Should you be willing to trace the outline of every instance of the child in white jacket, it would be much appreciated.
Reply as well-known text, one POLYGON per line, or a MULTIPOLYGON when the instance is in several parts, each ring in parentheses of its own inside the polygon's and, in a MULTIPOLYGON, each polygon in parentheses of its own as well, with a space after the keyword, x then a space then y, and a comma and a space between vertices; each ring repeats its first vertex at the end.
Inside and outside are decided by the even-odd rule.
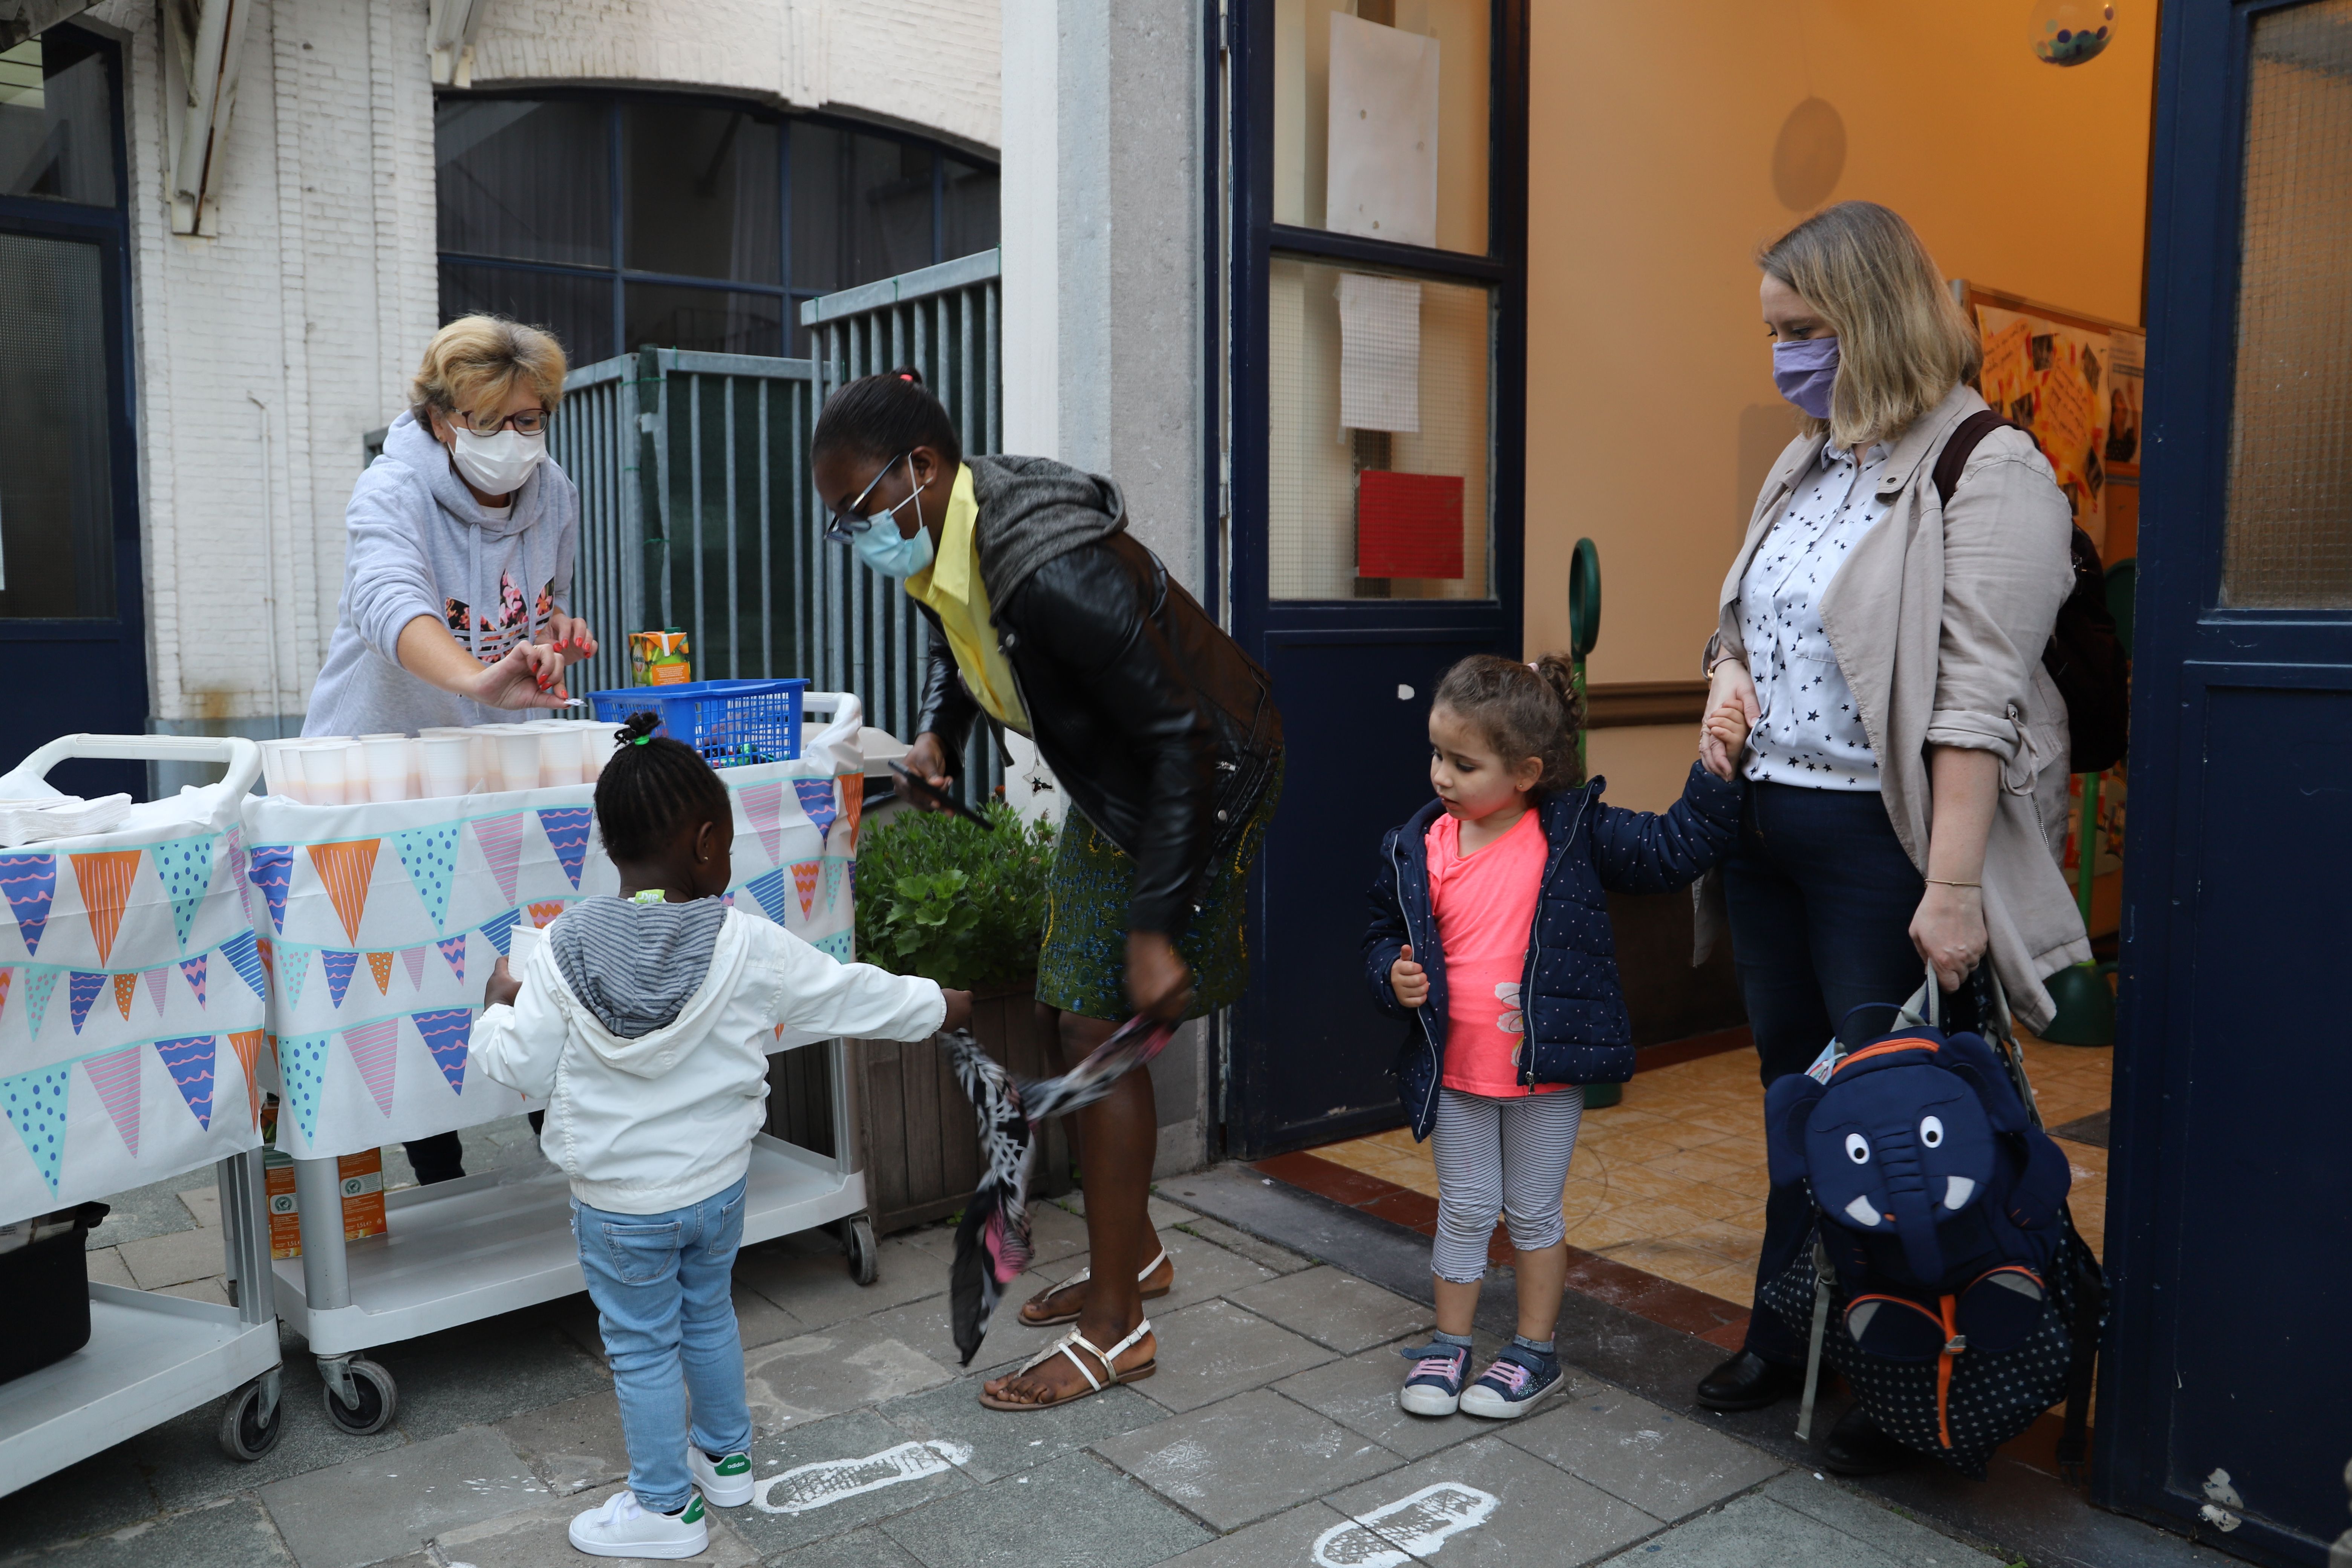
POLYGON ((687 745, 653 735, 647 713, 624 730, 594 794, 598 828, 620 874, 620 897, 583 900, 557 919, 515 975, 500 959, 472 1035, 471 1053, 491 1079, 548 1102, 541 1148, 571 1178, 575 1234, 615 1384, 631 1462, 628 1488, 572 1522, 571 1542, 591 1555, 683 1559, 706 1549, 703 1505, 738 1506, 751 1497, 751 1425, 730 1280, 740 1242, 751 1141, 763 1124, 768 1061, 780 1026, 809 1035, 918 1040, 969 1022, 970 994, 864 964, 838 963, 773 924, 727 909, 733 810, 717 773, 687 745))

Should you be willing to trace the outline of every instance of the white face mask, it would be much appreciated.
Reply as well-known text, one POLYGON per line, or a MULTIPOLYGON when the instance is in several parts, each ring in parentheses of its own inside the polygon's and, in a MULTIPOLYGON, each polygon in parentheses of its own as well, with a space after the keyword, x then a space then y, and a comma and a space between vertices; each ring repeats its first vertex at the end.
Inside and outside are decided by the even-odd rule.
POLYGON ((453 456, 460 475, 478 490, 495 496, 508 495, 519 489, 546 455, 545 435, 526 436, 509 429, 484 437, 460 426, 454 430, 456 441, 453 456))

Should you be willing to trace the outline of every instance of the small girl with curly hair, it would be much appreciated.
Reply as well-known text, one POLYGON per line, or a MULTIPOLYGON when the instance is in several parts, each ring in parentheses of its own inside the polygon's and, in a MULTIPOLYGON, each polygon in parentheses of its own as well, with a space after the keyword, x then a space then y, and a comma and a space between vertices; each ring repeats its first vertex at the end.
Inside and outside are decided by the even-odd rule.
POLYGON ((1628 1080, 1635 1062, 1609 921, 1607 891, 1656 893, 1692 883, 1736 843, 1741 790, 1694 763, 1681 799, 1663 815, 1603 805, 1604 780, 1583 781, 1578 744, 1583 709, 1568 660, 1548 654, 1532 664, 1479 655, 1455 664, 1437 689, 1428 720, 1434 800, 1385 837, 1365 943, 1366 978, 1381 1007, 1410 1023, 1395 1071, 1415 1139, 1433 1137, 1441 1205, 1433 1258, 1437 1329, 1433 1344, 1403 1352, 1414 1364, 1400 1400, 1412 1415, 1518 1417, 1563 1382, 1552 1338, 1567 1267, 1562 1194, 1582 1110, 1581 1085, 1628 1080), (1473 1321, 1498 1208, 1515 1250, 1519 1332, 1475 1381, 1468 1381, 1473 1321))

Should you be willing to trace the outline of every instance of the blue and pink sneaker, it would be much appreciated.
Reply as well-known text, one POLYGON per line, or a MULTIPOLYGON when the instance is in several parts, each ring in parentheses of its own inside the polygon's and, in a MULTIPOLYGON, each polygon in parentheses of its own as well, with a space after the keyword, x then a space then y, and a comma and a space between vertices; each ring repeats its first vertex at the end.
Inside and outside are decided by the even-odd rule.
POLYGON ((1557 1358, 1513 1343, 1506 1346, 1459 1398, 1459 1407, 1465 1414, 1491 1418, 1514 1418, 1527 1414, 1537 1402, 1563 1384, 1564 1372, 1557 1358))
POLYGON ((1471 1352, 1468 1344, 1455 1345, 1435 1341, 1423 1347, 1398 1352, 1416 1363, 1400 1394, 1401 1408, 1417 1415, 1438 1416, 1453 1415, 1461 1405, 1471 1352))

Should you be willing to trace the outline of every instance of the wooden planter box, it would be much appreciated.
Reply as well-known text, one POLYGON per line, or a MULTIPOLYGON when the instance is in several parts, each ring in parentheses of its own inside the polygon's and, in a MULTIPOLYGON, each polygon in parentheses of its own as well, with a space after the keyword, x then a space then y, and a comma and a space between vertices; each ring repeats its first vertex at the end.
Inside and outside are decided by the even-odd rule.
MULTIPOLYGON (((943 1054, 929 1042, 856 1041, 850 1055, 861 1074, 866 1143, 864 1165, 871 1215, 877 1234, 889 1234, 940 1218, 963 1207, 977 1184, 981 1164, 974 1115, 943 1054)), ((799 1049, 771 1060, 768 1131, 827 1155, 835 1152, 826 1053, 799 1049)), ((975 992, 973 1036, 989 1054, 1021 1077, 1045 1077, 1055 1069, 1046 1054, 1050 1024, 1041 1022, 1028 986, 975 992)), ((1069 1151, 1059 1121, 1043 1131, 1032 1195, 1050 1196, 1069 1190, 1069 1151)))

